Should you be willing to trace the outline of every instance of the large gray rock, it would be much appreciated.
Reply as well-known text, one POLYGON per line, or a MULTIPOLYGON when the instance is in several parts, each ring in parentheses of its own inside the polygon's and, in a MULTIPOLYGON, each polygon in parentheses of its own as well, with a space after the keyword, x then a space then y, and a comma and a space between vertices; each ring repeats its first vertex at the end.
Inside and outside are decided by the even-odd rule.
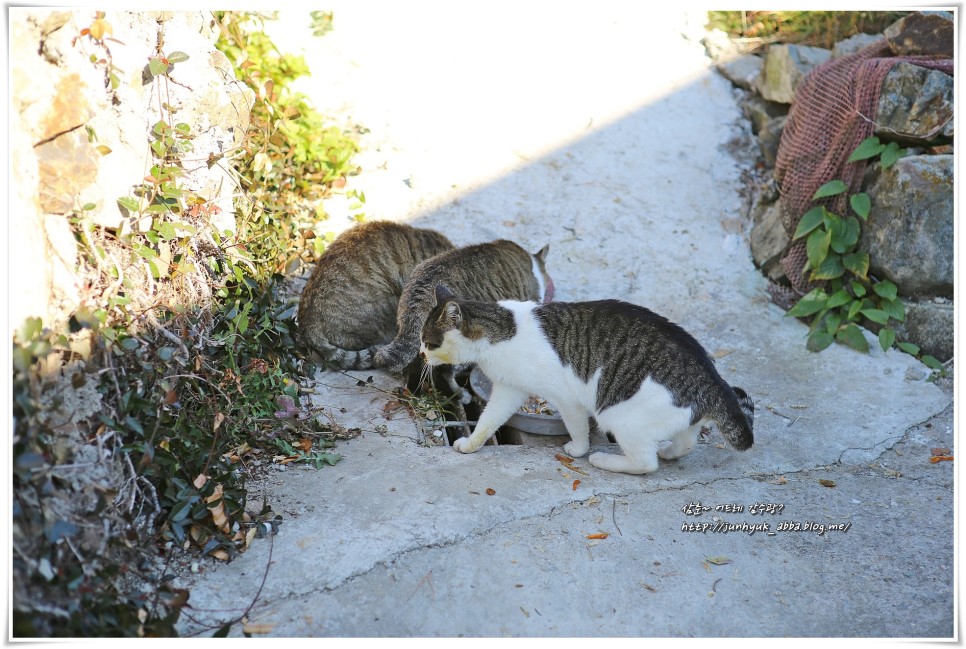
POLYGON ((708 54, 714 61, 719 62, 731 60, 741 55, 741 49, 739 45, 733 41, 727 33, 720 29, 715 28, 709 31, 700 41, 705 47, 708 54))
POLYGON ((780 263, 781 257, 789 242, 789 237, 782 223, 781 214, 781 204, 780 199, 774 203, 757 205, 753 213, 753 226, 750 236, 750 246, 755 263, 770 280, 775 281, 785 276, 780 263))
POLYGON ((855 53, 861 50, 882 38, 881 35, 858 33, 835 44, 832 49, 831 59, 834 59, 851 54, 855 53))
POLYGON ((954 50, 954 34, 953 15, 948 12, 917 12, 898 21, 885 30, 884 35, 888 41, 893 52, 897 55, 940 55, 952 59, 954 50))
POLYGON ((788 104, 793 102, 796 89, 807 74, 814 68, 830 59, 832 51, 822 48, 797 45, 772 45, 768 51, 762 71, 757 83, 758 92, 767 100, 788 104))
POLYGON ((758 134, 760 149, 764 158, 765 165, 770 168, 774 167, 776 160, 783 130, 787 121, 787 116, 781 116, 772 119, 766 122, 758 134))
POLYGON ((905 62, 899 62, 889 71, 882 84, 875 119, 876 124, 875 133, 884 139, 895 140, 904 144, 927 144, 941 137, 946 137, 946 130, 951 131, 954 112, 953 78, 942 72, 921 67, 905 62))
POLYGON ((873 175, 874 181, 866 189, 872 200, 872 210, 861 236, 860 247, 870 253, 872 273, 896 282, 902 295, 932 295, 953 296, 953 155, 917 155, 900 159, 892 166, 873 175))
POLYGON ((771 119, 788 115, 789 107, 787 104, 782 104, 765 100, 756 94, 749 94, 742 102, 741 106, 743 113, 750 121, 753 134, 759 134, 760 132, 771 119))
POLYGON ((746 54, 733 59, 724 61, 717 66, 718 71, 733 83, 738 86, 747 90, 753 90, 764 66, 764 62, 762 58, 758 56, 750 54, 746 54))
POLYGON ((906 314, 905 320, 896 326, 898 339, 912 342, 919 346, 922 353, 931 355, 943 362, 954 356, 954 305, 950 302, 929 301, 908 301, 905 305, 906 314))

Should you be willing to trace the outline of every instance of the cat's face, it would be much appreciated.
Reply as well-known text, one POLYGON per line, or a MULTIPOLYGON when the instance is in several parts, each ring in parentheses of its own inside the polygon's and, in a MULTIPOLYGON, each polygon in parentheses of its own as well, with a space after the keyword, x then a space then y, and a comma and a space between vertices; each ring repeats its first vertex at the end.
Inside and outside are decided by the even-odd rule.
POLYGON ((462 315, 458 304, 452 300, 452 294, 444 287, 436 287, 436 304, 429 315, 422 331, 420 350, 428 365, 459 364, 459 353, 463 337, 460 330, 462 315))

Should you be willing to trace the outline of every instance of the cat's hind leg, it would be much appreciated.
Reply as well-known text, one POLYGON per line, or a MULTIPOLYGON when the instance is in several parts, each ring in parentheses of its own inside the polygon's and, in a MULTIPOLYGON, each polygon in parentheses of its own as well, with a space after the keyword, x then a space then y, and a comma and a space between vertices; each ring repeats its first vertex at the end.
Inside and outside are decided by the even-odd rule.
POLYGON ((673 460, 681 458, 691 452, 697 443, 702 425, 699 423, 688 427, 678 432, 671 436, 671 444, 661 448, 656 452, 660 458, 667 460, 673 460))
POLYGON ((457 439, 452 446, 461 453, 471 453, 480 449, 486 442, 509 418, 524 402, 528 395, 523 392, 502 384, 494 384, 489 400, 480 416, 473 433, 468 437, 457 439))
MULTIPOLYGON (((660 393, 649 395, 640 393, 635 398, 611 407, 597 415, 598 425, 604 430, 613 434, 623 454, 594 453, 589 456, 589 461, 592 465, 605 470, 633 474, 648 474, 658 469, 658 446, 663 440, 675 439, 678 432, 690 428, 690 411, 673 405, 669 397, 665 397, 660 393)), ((682 448, 687 445, 683 441, 682 448)))
POLYGON ((653 448, 649 452, 638 447, 632 454, 622 454, 599 452, 590 454, 588 459, 591 465, 604 470, 639 475, 651 473, 658 469, 658 458, 653 448))

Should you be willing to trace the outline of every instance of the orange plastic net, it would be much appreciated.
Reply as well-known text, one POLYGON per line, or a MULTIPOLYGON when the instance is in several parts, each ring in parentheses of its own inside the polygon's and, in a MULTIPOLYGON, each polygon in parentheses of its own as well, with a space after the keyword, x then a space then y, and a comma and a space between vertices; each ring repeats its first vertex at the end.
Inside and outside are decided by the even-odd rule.
MULTIPOLYGON (((866 161, 845 162, 859 144, 873 133, 875 115, 883 80, 894 65, 901 61, 953 74, 953 60, 927 56, 894 56, 884 37, 856 53, 825 62, 807 75, 798 88, 781 139, 774 173, 780 187, 783 226, 791 238, 802 215, 816 204, 821 204, 834 213, 845 215, 847 196, 860 191, 866 161), (819 187, 833 179, 842 179, 849 191, 813 202, 812 198, 819 187)), ((805 273, 807 258, 804 239, 792 245, 782 260, 782 267, 793 288, 802 293, 808 290, 809 282, 805 273)))

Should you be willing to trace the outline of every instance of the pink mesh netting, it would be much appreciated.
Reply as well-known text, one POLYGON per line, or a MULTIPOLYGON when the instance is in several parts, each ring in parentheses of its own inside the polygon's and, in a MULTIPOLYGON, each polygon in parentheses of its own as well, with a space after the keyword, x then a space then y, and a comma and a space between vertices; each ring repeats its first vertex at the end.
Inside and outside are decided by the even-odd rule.
MULTIPOLYGON (((782 222, 789 237, 793 236, 801 216, 817 203, 833 212, 845 215, 847 196, 859 191, 867 161, 845 162, 859 143, 873 133, 875 115, 882 83, 892 66, 901 61, 953 74, 953 60, 928 56, 893 56, 887 41, 883 38, 856 53, 832 60, 815 68, 798 87, 781 139, 775 169, 782 199, 782 222), (838 177, 850 190, 844 194, 812 202, 812 197, 820 186, 838 177)), ((792 245, 781 261, 786 276, 797 291, 804 293, 810 287, 804 272, 807 261, 804 239, 792 245)))

